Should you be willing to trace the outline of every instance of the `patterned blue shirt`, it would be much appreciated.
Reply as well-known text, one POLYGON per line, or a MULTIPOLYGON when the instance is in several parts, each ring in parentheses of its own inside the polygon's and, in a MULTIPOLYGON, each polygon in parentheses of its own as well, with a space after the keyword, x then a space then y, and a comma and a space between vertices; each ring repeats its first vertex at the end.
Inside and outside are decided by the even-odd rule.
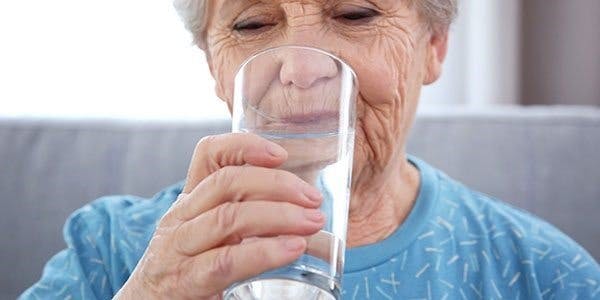
MULTIPOLYGON (((343 281, 342 299, 600 299, 600 266, 584 249, 551 225, 521 210, 470 189, 415 157, 410 157, 410 161, 420 170, 421 183, 418 197, 407 219, 391 236, 377 243, 347 250, 343 281)), ((160 218, 174 201, 183 187, 181 183, 167 188, 150 199, 127 196, 103 197, 78 210, 70 216, 64 227, 64 235, 68 248, 58 253, 46 264, 41 279, 21 295, 21 299, 110 299, 123 285, 141 257, 160 218)))

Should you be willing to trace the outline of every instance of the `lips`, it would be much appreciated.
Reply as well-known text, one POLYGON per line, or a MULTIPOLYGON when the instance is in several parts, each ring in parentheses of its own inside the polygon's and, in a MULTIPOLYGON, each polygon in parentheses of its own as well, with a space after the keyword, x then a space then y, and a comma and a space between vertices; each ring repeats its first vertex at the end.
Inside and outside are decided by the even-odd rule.
POLYGON ((281 121, 285 123, 299 124, 316 123, 320 123, 329 122, 332 120, 337 120, 340 114, 336 111, 314 111, 316 112, 294 114, 282 117, 281 121))
POLYGON ((286 115, 275 120, 271 120, 262 128, 270 131, 292 133, 304 133, 308 134, 313 133, 320 133, 333 132, 338 129, 338 112, 326 111, 316 112, 286 115))

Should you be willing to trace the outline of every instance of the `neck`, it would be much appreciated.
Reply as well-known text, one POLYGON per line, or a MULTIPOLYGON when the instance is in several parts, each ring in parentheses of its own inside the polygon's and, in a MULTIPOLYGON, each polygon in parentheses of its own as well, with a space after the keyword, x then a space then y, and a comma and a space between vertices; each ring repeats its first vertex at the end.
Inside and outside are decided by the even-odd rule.
POLYGON ((374 243, 388 237, 402 224, 409 214, 417 197, 420 182, 419 171, 410 163, 406 159, 404 153, 399 159, 395 159, 398 163, 391 164, 380 172, 361 172, 361 176, 354 184, 350 206, 348 225, 347 247, 355 247, 374 243))

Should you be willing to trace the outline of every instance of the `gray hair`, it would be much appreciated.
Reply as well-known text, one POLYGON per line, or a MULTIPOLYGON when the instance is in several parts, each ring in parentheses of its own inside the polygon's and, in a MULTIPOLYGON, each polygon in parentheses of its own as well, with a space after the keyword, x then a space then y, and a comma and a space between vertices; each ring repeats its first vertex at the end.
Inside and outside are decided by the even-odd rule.
MULTIPOLYGON (((416 4, 420 14, 424 17, 428 28, 433 31, 438 32, 447 30, 450 25, 457 15, 458 9, 458 0, 410 0, 411 5, 416 4)), ((174 6, 184 24, 186 29, 192 33, 194 43, 202 48, 205 48, 205 40, 207 20, 205 17, 207 5, 205 0, 174 0, 174 6)))
POLYGON ((204 49, 205 47, 205 31, 207 22, 207 18, 204 17, 206 13, 206 0, 174 0, 173 4, 186 29, 193 35, 193 43, 204 49))
POLYGON ((412 0, 410 4, 417 4, 420 15, 424 17, 429 29, 438 32, 443 32, 447 30, 458 14, 458 0, 412 0))

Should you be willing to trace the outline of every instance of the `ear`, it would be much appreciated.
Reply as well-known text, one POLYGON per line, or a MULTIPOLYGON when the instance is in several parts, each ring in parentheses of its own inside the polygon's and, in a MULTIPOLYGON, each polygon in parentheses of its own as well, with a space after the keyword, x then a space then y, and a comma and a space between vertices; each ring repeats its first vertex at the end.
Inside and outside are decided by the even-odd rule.
POLYGON ((442 69, 442 65, 447 53, 448 47, 448 30, 434 30, 430 35, 429 39, 425 45, 426 49, 426 55, 424 69, 425 67, 424 73, 425 75, 423 80, 423 84, 426 85, 432 84, 434 82, 440 77, 442 69))

